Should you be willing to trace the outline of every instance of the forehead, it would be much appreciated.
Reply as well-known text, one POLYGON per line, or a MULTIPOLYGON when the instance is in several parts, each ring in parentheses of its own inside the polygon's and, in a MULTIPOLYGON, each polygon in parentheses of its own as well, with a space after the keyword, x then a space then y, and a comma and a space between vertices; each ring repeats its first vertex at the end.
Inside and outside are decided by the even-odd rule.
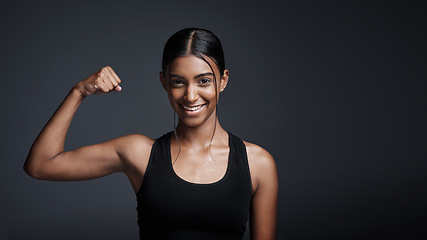
MULTIPOLYGON (((196 75, 201 73, 205 73, 207 72, 212 73, 212 71, 208 64, 203 60, 197 57, 191 55, 189 56, 179 57, 175 59, 174 60, 171 64, 170 66, 170 70, 171 74, 176 74, 184 76, 185 75, 196 75)), ((213 68, 215 69, 215 64, 208 59, 209 63, 212 67, 213 68)))

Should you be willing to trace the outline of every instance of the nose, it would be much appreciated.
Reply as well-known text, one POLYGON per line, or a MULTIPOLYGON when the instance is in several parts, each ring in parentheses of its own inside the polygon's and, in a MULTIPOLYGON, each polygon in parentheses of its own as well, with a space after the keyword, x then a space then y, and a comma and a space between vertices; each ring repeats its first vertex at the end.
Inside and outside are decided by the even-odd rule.
POLYGON ((184 96, 184 100, 191 103, 196 102, 199 98, 198 91, 197 93, 197 88, 191 84, 189 84, 187 88, 184 96))

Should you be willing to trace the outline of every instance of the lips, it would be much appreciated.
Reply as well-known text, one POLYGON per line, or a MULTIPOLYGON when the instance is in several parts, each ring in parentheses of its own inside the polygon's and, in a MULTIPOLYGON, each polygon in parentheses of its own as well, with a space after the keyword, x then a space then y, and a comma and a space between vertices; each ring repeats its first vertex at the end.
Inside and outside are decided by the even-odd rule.
POLYGON ((189 106, 181 105, 186 111, 195 112, 196 112, 202 109, 206 104, 207 103, 195 106, 189 106))

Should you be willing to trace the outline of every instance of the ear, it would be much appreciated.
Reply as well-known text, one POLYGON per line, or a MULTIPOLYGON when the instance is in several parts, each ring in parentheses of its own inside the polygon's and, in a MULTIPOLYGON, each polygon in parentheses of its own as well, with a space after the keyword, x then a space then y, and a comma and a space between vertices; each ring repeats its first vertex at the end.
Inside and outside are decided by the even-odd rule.
POLYGON ((220 92, 224 91, 225 87, 227 86, 229 77, 229 72, 228 70, 224 70, 223 76, 221 78, 219 89, 220 92))
POLYGON ((167 90, 167 85, 164 73, 162 72, 159 73, 160 80, 164 89, 165 89, 166 92, 167 90))

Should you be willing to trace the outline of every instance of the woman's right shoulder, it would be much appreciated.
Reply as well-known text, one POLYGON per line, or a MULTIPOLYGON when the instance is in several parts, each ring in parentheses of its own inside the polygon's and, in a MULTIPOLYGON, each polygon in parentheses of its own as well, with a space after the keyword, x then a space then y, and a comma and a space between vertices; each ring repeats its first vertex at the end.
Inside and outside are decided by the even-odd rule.
POLYGON ((151 151, 151 149, 155 141, 156 140, 142 134, 129 134, 115 139, 116 149, 122 160, 127 164, 134 165, 138 162, 144 162, 148 161, 151 151))
POLYGON ((130 135, 125 135, 116 139, 115 147, 120 158, 123 164, 123 169, 122 170, 128 177, 136 193, 139 188, 143 177, 147 168, 151 153, 151 150, 155 140, 145 135, 141 134, 128 134, 130 135))
POLYGON ((145 135, 141 134, 128 134, 130 135, 125 135, 121 137, 117 138, 117 146, 119 150, 119 152, 123 152, 132 151, 132 152, 147 151, 151 150, 152 145, 154 144, 155 140, 145 135))
POLYGON ((129 144, 150 145, 150 146, 154 143, 155 139, 153 139, 143 134, 138 134, 134 134, 125 135, 119 138, 122 138, 123 143, 129 144))

